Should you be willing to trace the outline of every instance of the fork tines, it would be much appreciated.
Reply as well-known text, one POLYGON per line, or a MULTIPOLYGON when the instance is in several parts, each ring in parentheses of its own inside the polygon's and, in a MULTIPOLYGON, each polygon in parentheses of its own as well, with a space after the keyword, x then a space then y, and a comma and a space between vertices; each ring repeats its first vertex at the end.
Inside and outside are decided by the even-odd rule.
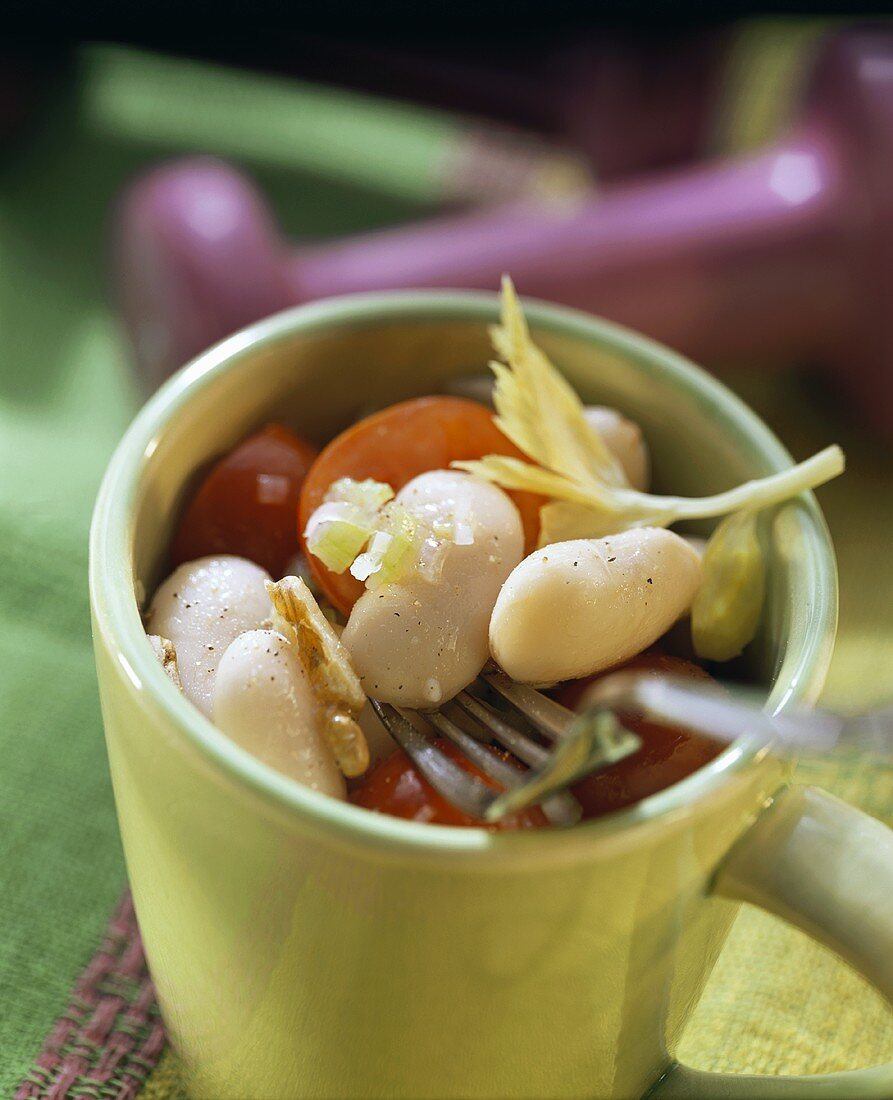
POLYGON ((392 705, 370 700, 379 718, 425 778, 450 803, 470 817, 489 822, 530 805, 539 804, 551 825, 568 826, 580 821, 581 807, 566 786, 581 774, 581 763, 588 774, 638 749, 638 739, 617 727, 613 719, 594 728, 592 721, 582 723, 579 715, 527 685, 517 684, 500 672, 486 672, 473 684, 474 690, 463 691, 444 708, 428 712, 402 711, 392 705), (466 771, 433 743, 432 732, 445 737, 497 787, 466 771), (532 770, 528 772, 491 752, 485 743, 494 742, 532 770), (502 710, 486 697, 494 694, 510 708, 502 710))

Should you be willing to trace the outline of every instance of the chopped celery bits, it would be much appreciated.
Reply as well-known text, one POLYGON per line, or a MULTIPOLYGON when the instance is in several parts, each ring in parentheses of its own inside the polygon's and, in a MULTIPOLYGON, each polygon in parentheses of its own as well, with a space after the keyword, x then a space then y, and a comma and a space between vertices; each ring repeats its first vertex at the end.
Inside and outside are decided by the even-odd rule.
POLYGON ((394 497, 394 492, 390 485, 370 479, 359 481, 349 478, 342 478, 331 485, 325 496, 325 501, 343 501, 357 506, 373 514, 380 508, 394 497))
POLYGON ((348 478, 342 478, 333 484, 327 492, 323 503, 311 516, 304 534, 308 550, 333 572, 343 573, 350 567, 374 533, 379 511, 394 495, 390 485, 369 479, 358 481, 348 478))
POLYGON ((347 570, 370 589, 403 579, 411 570, 434 584, 439 578, 447 545, 470 545, 474 540, 471 516, 445 517, 435 510, 411 510, 394 501, 391 486, 369 479, 362 481, 344 478, 331 485, 322 505, 311 515, 305 533, 306 548, 333 572, 342 573, 347 570))
POLYGON ((413 516, 402 506, 391 504, 381 512, 379 528, 373 535, 365 552, 359 555, 351 567, 351 574, 372 588, 398 579, 415 560, 420 539, 419 527, 413 516))

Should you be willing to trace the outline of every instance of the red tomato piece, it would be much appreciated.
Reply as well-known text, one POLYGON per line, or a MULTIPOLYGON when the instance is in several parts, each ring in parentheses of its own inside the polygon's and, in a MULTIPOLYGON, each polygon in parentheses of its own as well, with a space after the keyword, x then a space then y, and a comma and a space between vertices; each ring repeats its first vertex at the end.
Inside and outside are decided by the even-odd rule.
MULTIPOLYGON (((505 831, 540 827, 548 824, 544 814, 538 807, 507 816, 497 823, 485 823, 466 815, 444 800, 415 768, 410 759, 403 751, 398 749, 375 766, 367 775, 360 786, 351 796, 351 801, 355 804, 371 810, 410 820, 434 824, 461 826, 482 826, 492 831, 505 831)), ((468 772, 477 776, 490 786, 497 786, 464 757, 449 741, 438 739, 437 745, 468 772)), ((511 759, 493 747, 492 752, 504 759, 511 759)))
POLYGON ((242 556, 264 567, 276 579, 282 576, 290 559, 299 548, 294 525, 294 517, 303 483, 317 453, 314 447, 278 423, 271 423, 246 439, 212 466, 184 511, 171 544, 172 566, 207 555, 230 554, 242 556))
POLYGON ((623 724, 642 738, 643 746, 639 751, 622 761, 583 780, 572 789, 582 806, 584 819, 591 819, 625 808, 673 785, 706 765, 722 751, 722 745, 700 734, 647 721, 638 716, 622 715, 623 724))
MULTIPOLYGON (((478 458, 494 453, 521 458, 525 457, 495 426, 493 414, 481 404, 463 398, 432 395, 399 403, 361 420, 340 434, 323 449, 307 476, 300 499, 298 520, 301 536, 313 511, 321 504, 330 486, 340 478, 371 479, 388 483, 396 492, 417 475, 433 470, 449 468, 452 461, 478 458)), ((365 587, 346 571, 340 575, 329 571, 314 555, 307 553, 308 562, 324 594, 334 606, 347 615, 365 587)), ((510 495, 521 513, 528 553, 535 548, 539 530, 539 509, 544 502, 541 496, 513 491, 510 495)))
MULTIPOLYGON (((672 785, 696 771, 719 755, 724 745, 698 733, 645 720, 641 715, 625 714, 619 716, 624 725, 641 737, 643 744, 639 751, 614 765, 585 779, 573 787, 573 792, 582 804, 584 820, 598 817, 627 807, 672 785)), ((652 649, 637 656, 622 666, 624 671, 631 670, 710 679, 709 674, 697 664, 652 649)), ((559 701, 572 708, 580 704, 588 687, 609 672, 563 685, 553 693, 559 701)))

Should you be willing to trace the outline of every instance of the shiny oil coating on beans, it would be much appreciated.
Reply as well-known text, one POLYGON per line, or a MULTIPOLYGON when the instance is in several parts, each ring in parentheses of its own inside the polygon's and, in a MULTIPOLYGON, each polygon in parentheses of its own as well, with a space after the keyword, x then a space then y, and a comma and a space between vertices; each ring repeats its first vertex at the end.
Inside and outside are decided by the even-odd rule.
POLYGON ((503 581, 520 560, 523 552, 523 535, 519 513, 507 495, 499 488, 455 471, 434 471, 415 478, 402 489, 396 499, 411 510, 435 509, 445 518, 464 514, 473 529, 473 543, 447 546, 440 578, 433 582, 416 573, 364 593, 354 606, 342 638, 368 695, 406 707, 432 708, 452 697, 475 678, 488 658, 488 628, 490 615, 503 581))
POLYGON ((508 577, 494 608, 490 626, 490 645, 493 656, 510 677, 536 685, 581 678, 627 660, 654 642, 689 610, 702 576, 699 556, 686 541, 670 531, 644 527, 601 539, 583 539, 550 545, 528 556, 508 577))

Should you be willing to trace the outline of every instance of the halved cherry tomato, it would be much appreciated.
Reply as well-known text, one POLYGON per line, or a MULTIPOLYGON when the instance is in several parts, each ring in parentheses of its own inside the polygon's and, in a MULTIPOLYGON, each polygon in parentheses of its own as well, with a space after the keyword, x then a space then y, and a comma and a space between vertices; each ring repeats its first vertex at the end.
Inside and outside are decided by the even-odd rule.
MULTIPOLYGON (((714 759, 723 750, 721 744, 695 732, 650 721, 637 714, 621 714, 620 719, 626 727, 639 735, 643 743, 637 752, 614 765, 590 776, 573 787, 573 792, 582 805, 584 819, 598 817, 627 807, 678 782, 714 759)), ((640 671, 704 679, 711 679, 706 671, 692 662, 650 649, 622 665, 623 670, 640 671)), ((580 703, 587 689, 607 672, 586 679, 567 683, 554 692, 555 698, 573 709, 580 703)))
MULTIPOLYGON (((321 504, 330 486, 341 478, 372 479, 390 484, 396 492, 417 475, 433 470, 449 468, 451 462, 463 459, 476 459, 491 453, 526 458, 499 430, 490 411, 474 401, 456 397, 432 396, 404 401, 361 420, 340 434, 323 449, 307 476, 300 500, 298 520, 302 536, 312 512, 321 504)), ((334 574, 309 552, 308 563, 325 595, 335 607, 346 614, 365 589, 349 572, 334 574)), ((534 549, 539 530, 539 510, 545 499, 531 493, 511 492, 511 496, 521 513, 528 553, 534 549)))
POLYGON ((224 553, 242 556, 262 566, 278 579, 299 547, 294 525, 294 517, 304 479, 316 456, 316 449, 280 423, 270 423, 234 448, 210 469, 183 513, 172 542, 171 553, 173 566, 207 555, 224 553))
MULTIPOLYGON (((538 807, 507 816, 497 823, 489 824, 468 816, 443 799, 419 773, 405 753, 398 749, 375 766, 364 779, 361 786, 351 795, 351 801, 368 809, 406 819, 435 824, 462 826, 482 826, 493 831, 505 831, 540 827, 547 824, 547 819, 538 807)), ((449 741, 438 739, 435 743, 465 770, 481 779, 489 786, 496 787, 494 783, 464 757, 449 741)), ((511 759, 507 754, 491 749, 494 754, 504 759, 511 759)))

